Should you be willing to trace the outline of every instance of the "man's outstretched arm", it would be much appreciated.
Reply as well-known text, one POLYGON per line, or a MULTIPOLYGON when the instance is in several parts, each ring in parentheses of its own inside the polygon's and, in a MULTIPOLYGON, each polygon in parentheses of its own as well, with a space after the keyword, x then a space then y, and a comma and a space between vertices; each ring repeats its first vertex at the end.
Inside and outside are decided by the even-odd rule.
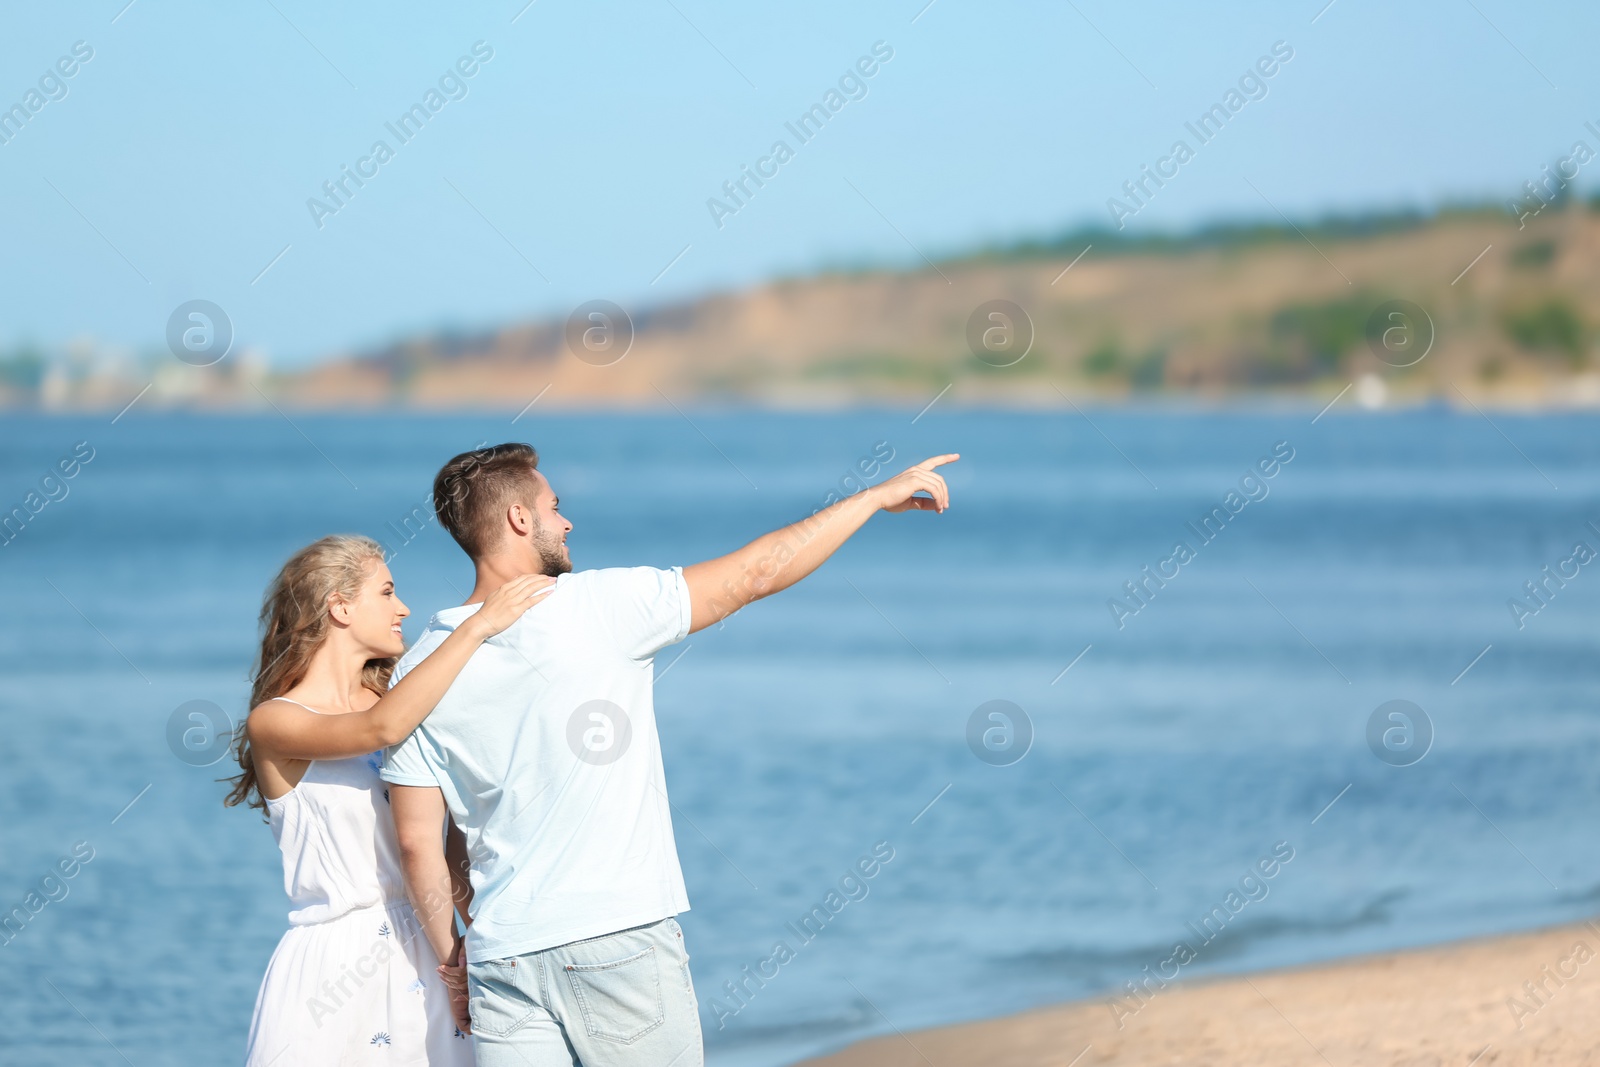
POLYGON ((945 510, 949 505, 948 486, 934 468, 959 460, 959 454, 946 454, 925 460, 893 478, 855 494, 807 518, 766 535, 725 556, 685 567, 683 574, 689 590, 692 608, 690 633, 706 628, 754 601, 786 589, 813 572, 878 511, 945 510))

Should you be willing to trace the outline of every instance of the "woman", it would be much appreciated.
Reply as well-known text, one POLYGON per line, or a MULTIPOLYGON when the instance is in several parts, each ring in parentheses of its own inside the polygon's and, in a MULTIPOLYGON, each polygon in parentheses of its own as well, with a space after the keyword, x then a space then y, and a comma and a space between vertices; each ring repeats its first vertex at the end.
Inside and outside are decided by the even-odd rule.
MULTIPOLYGON (((397 596, 379 545, 366 537, 334 535, 296 552, 273 581, 261 611, 264 634, 249 714, 236 745, 241 770, 225 803, 262 808, 282 851, 291 925, 272 956, 258 996, 247 1049, 247 1067, 327 1067, 369 1063, 471 1067, 471 1043, 455 1026, 443 972, 407 900, 384 785, 378 774, 386 747, 400 743, 427 716, 481 642, 509 626, 552 589, 555 579, 537 575, 515 578, 495 592, 478 612, 391 690, 387 685, 396 658, 405 650, 400 623, 410 612, 397 596)), ((465 921, 469 897, 460 832, 449 827, 453 881, 440 901, 453 899, 465 921)))

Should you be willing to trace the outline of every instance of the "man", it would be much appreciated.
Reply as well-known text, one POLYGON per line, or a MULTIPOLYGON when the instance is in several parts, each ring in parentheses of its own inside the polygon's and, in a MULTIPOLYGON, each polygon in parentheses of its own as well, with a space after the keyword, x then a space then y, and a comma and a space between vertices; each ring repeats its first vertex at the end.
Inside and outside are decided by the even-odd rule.
POLYGON ((510 577, 539 573, 559 576, 554 591, 509 629, 482 645, 422 727, 389 753, 382 775, 389 784, 407 889, 427 937, 441 961, 458 952, 450 894, 433 891, 451 880, 442 845, 446 811, 464 831, 471 865, 472 916, 465 943, 472 1029, 479 1067, 699 1067, 703 1060, 698 1009, 676 915, 689 907, 676 852, 653 708, 653 656, 661 649, 812 573, 877 511, 945 510, 949 489, 935 469, 959 456, 937 456, 715 560, 670 569, 614 568, 573 573, 565 538, 572 528, 530 445, 506 444, 458 455, 442 468, 433 486, 437 517, 474 562, 477 583, 464 606, 439 612, 393 673, 398 681, 510 577))

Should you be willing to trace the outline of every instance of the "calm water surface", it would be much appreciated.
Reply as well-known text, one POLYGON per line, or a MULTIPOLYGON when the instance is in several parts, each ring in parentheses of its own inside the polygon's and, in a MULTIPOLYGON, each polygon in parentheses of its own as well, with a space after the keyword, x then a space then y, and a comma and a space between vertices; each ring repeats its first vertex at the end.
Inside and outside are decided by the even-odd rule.
POLYGON ((882 441, 903 463, 960 450, 949 514, 881 516, 808 583, 666 651, 658 663, 657 708, 692 910, 684 916, 713 1064, 775 1065, 873 1033, 1003 1013, 1116 988, 1191 944, 1186 976, 1285 964, 1582 918, 1600 904, 1600 724, 1595 711, 1600 575, 1588 566, 1532 601, 1523 584, 1600 539, 1600 433, 1593 418, 1414 414, 1192 413, 986 414, 936 408, 912 425, 910 412, 523 417, 279 416, 0 419, 0 505, 23 504, 48 471, 85 441, 95 454, 0 552, 0 858, 0 908, 44 904, 0 950, 0 1043, 8 1063, 220 1064, 240 1056, 259 978, 286 921, 279 860, 266 826, 219 803, 227 764, 188 766, 168 747, 168 717, 192 699, 242 713, 261 589, 290 551, 325 532, 364 531, 390 543, 413 638, 430 612, 461 600, 471 574, 447 536, 416 521, 439 463, 484 440, 532 439, 576 529, 570 540, 578 567, 694 563, 817 508, 882 441), (1366 737, 1375 708, 1410 700, 1431 722, 1431 750, 1410 767, 1379 760, 1366 737), (966 739, 975 708, 1010 700, 1031 722, 1031 749, 1007 767, 979 760, 966 739), (1207 544, 1191 530, 1279 441, 1294 452, 1207 544), (1123 585, 1163 566, 1183 540, 1193 556, 1134 614, 1123 585), (68 879, 44 881, 80 841, 94 852, 68 879), (1293 852, 1268 880, 1240 882, 1275 847, 1293 852), (875 848, 894 857, 861 882, 844 877, 875 848), (829 921, 807 942, 791 926, 820 906, 829 921), (1194 927, 1220 906, 1229 921, 1207 944, 1194 927), (1507 600, 1528 606, 1520 630, 1507 600))

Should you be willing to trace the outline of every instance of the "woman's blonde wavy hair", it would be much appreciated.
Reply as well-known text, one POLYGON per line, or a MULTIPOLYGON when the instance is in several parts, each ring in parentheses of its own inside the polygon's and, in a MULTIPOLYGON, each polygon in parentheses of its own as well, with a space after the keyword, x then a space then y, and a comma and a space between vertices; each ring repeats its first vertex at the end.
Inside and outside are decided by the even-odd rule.
MULTIPOLYGON (((383 561, 385 551, 378 542, 360 535, 335 535, 322 538, 293 554, 270 584, 261 609, 262 643, 252 674, 250 709, 279 696, 303 681, 313 656, 327 638, 330 623, 329 606, 334 596, 354 601, 371 572, 374 563, 383 561)), ((244 805, 266 811, 252 757, 245 723, 239 724, 233 747, 241 772, 223 780, 232 783, 224 805, 244 805)), ((394 657, 367 661, 361 684, 380 696, 386 692, 395 663, 394 657)))

